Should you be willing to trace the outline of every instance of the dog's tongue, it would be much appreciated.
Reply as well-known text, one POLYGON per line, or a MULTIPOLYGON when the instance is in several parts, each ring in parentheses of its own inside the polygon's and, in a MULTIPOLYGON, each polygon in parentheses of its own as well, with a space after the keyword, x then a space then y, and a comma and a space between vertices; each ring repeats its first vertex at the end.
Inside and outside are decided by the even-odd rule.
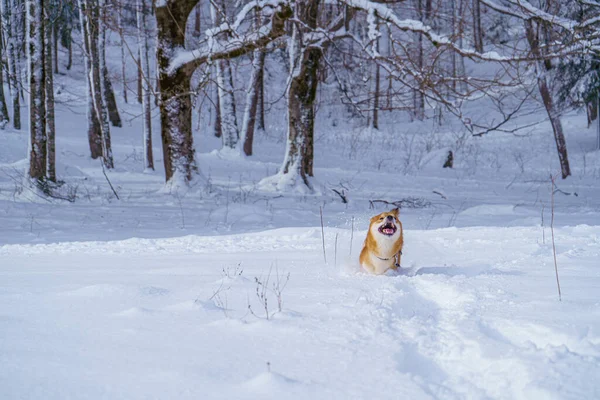
POLYGON ((392 228, 384 228, 383 231, 384 234, 392 235, 394 233, 394 229, 392 228))

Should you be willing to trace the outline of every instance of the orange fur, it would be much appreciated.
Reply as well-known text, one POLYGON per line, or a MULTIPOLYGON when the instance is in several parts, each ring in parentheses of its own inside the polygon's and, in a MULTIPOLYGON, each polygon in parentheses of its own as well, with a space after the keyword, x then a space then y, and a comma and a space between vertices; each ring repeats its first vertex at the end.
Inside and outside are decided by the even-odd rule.
POLYGON ((403 245, 403 232, 402 225, 398 217, 399 211, 397 208, 389 212, 381 213, 371 218, 369 230, 362 250, 359 259, 361 266, 370 273, 377 274, 382 274, 391 269, 396 271, 396 255, 398 264, 400 264, 401 252, 403 245), (385 235, 379 231, 380 227, 389 221, 388 216, 393 216, 393 223, 396 227, 396 232, 390 236, 385 235))

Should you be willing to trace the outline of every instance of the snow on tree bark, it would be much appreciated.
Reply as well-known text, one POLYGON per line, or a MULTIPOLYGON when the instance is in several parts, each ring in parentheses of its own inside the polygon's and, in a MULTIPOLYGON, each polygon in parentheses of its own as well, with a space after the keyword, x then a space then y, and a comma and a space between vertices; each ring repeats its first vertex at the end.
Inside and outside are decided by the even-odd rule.
POLYGON ((51 16, 53 4, 49 0, 45 0, 44 5, 45 22, 44 23, 44 59, 43 66, 45 78, 44 87, 44 93, 45 127, 47 139, 46 146, 47 150, 46 159, 46 178, 52 182, 56 182, 56 166, 55 143, 55 128, 54 95, 53 72, 54 56, 52 55, 58 51, 54 46, 54 33, 55 29, 51 16))
POLYGON ((44 59, 43 44, 44 30, 42 13, 43 5, 43 0, 27 0, 26 4, 27 18, 26 22, 27 32, 27 44, 29 100, 29 124, 30 138, 29 161, 29 176, 34 179, 41 181, 45 180, 47 164, 46 165, 47 151, 44 103, 45 105, 44 86, 44 74, 43 63, 44 59))
POLYGON ((105 34, 104 17, 105 7, 104 0, 79 0, 81 24, 83 29, 84 42, 87 58, 86 67, 92 108, 88 117, 90 142, 90 147, 92 151, 92 157, 97 156, 98 146, 99 144, 102 160, 106 168, 113 168, 114 164, 111 147, 110 130, 106 101, 104 97, 105 93, 105 83, 101 71, 101 66, 105 64, 105 34))
MULTIPOLYGON (((0 68, 0 129, 4 129, 9 122, 9 116, 4 90, 4 76, 3 72, 4 68, 0 68)), ((0 42, 0 60, 2 57, 2 52, 5 50, 3 45, 0 42)))
MULTIPOLYGON (((321 49, 315 48, 306 48, 302 40, 302 32, 295 23, 289 48, 292 69, 288 92, 288 135, 285 158, 279 172, 282 182, 296 183, 299 178, 309 189, 313 189, 308 178, 313 176, 314 138, 315 101, 318 83, 318 72, 321 55, 321 49)), ((319 0, 310 0, 296 4, 298 18, 306 23, 307 27, 313 29, 317 27, 319 0)))
POLYGON ((94 94, 92 67, 92 56, 93 30, 88 30, 89 9, 88 11, 86 0, 79 0, 79 10, 83 44, 84 56, 84 67, 87 83, 87 107, 86 112, 88 123, 88 141, 92 159, 96 159, 102 157, 102 140, 100 127, 93 100, 94 94))
POLYGON ((236 57, 247 53, 264 46, 284 34, 285 21, 292 16, 292 10, 283 3, 278 5, 278 9, 272 15, 268 29, 242 40, 237 39, 224 44, 212 37, 212 43, 217 47, 206 50, 185 51, 185 32, 179 27, 184 26, 188 16, 197 4, 197 0, 167 0, 156 4, 155 16, 157 23, 157 54, 160 96, 161 134, 163 146, 163 155, 167 183, 179 177, 187 182, 192 179, 192 173, 195 169, 192 130, 192 107, 190 87, 190 80, 193 73, 199 66, 205 64, 211 59, 215 61, 236 57))
MULTIPOLYGON (((216 67, 217 89, 219 99, 220 115, 220 123, 222 143, 223 148, 235 149, 239 140, 239 133, 237 121, 232 73, 230 63, 228 59, 223 59, 216 62, 216 67)), ((219 4, 220 8, 217 12, 215 4, 211 8, 211 16, 215 26, 219 26, 226 18, 226 4, 222 1, 219 4)), ((229 39, 227 34, 223 34, 225 40, 229 39)))
POLYGON ((97 21, 99 31, 97 55, 98 59, 93 61, 94 69, 94 86, 98 81, 100 85, 95 88, 95 106, 100 124, 102 137, 102 147, 104 164, 106 168, 114 168, 114 162, 112 152, 109 120, 108 115, 108 106, 106 96, 108 90, 107 81, 103 76, 106 64, 106 28, 105 24, 106 18, 106 5, 105 0, 97 0, 96 4, 98 16, 97 21))

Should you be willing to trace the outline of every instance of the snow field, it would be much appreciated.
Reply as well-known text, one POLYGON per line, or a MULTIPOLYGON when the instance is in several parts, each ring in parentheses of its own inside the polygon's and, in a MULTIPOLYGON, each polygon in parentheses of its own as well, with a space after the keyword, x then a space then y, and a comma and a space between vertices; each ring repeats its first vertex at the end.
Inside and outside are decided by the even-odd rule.
POLYGON ((37 245, 5 245, 0 248, 0 323, 2 327, 0 345, 0 385, 4 398, 219 399, 394 398, 430 399, 569 399, 596 398, 600 392, 600 312, 599 227, 583 225, 556 229, 557 254, 564 301, 558 302, 549 231, 543 244, 542 227, 483 227, 438 229, 426 231, 407 230, 402 273, 391 276, 372 276, 362 273, 355 262, 366 231, 354 232, 353 257, 348 257, 351 232, 341 229, 326 229, 328 265, 323 262, 320 228, 288 228, 249 234, 213 237, 191 236, 168 239, 133 239, 111 242, 77 242, 37 245), (257 279, 267 286, 268 321, 257 291, 257 279), (279 312, 273 286, 278 276, 282 290, 283 311, 279 312), (338 238, 337 267, 333 247, 336 234, 338 238))

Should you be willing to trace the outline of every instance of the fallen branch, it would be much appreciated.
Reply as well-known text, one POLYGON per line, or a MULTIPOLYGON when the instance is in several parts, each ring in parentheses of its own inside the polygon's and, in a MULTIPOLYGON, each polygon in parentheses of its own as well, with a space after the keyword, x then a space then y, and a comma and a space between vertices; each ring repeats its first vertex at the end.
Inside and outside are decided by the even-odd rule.
POLYGON ((426 208, 431 206, 431 202, 423 198, 413 197, 409 197, 396 201, 391 201, 376 199, 378 200, 369 200, 370 205, 370 209, 374 209, 377 202, 382 204, 389 205, 399 208, 426 208))
POLYGON ((112 191, 117 199, 120 200, 120 199, 117 193, 107 175, 105 169, 104 162, 101 160, 102 171, 112 191))

